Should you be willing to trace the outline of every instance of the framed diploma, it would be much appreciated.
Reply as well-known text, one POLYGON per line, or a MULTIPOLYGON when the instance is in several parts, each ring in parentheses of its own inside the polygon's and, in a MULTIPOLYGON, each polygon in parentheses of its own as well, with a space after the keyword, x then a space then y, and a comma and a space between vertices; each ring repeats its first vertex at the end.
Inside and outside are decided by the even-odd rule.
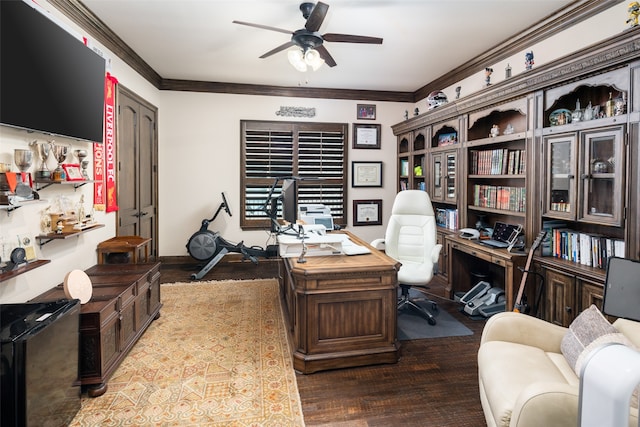
POLYGON ((381 149, 381 124, 357 124, 353 123, 353 141, 352 148, 356 149, 360 148, 381 149))
POLYGON ((382 187, 382 162, 366 162, 354 161, 352 164, 352 187, 382 187))
POLYGON ((382 225, 382 200, 353 200, 353 226, 376 225, 382 225))

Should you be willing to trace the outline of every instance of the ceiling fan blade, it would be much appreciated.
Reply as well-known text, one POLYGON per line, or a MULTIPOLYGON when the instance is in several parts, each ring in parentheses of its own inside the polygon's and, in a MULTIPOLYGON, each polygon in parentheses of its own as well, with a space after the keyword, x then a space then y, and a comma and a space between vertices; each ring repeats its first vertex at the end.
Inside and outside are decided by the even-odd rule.
POLYGON ((323 35, 322 37, 325 41, 332 42, 358 43, 369 44, 382 44, 383 40, 382 38, 374 37, 343 34, 328 33, 323 35))
POLYGON ((293 44, 292 40, 281 45, 262 55, 259 58, 263 59, 268 57, 274 54, 284 50, 292 46, 294 46, 294 42, 293 44))
POLYGON ((333 67, 337 65, 337 64, 326 48, 322 45, 319 45, 315 47, 315 48, 328 66, 333 67))
POLYGON ((322 24, 328 11, 329 5, 321 2, 317 2, 311 13, 307 19, 305 26, 306 30, 313 32, 317 32, 322 24))
POLYGON ((267 30, 279 32, 291 35, 294 33, 292 31, 264 25, 246 22, 234 20, 232 23, 248 26, 267 30))

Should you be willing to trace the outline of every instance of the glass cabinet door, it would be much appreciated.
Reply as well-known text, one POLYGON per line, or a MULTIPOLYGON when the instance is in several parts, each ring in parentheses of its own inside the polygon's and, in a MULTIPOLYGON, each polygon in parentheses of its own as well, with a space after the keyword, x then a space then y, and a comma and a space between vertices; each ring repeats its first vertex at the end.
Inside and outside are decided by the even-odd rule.
POLYGON ((609 225, 621 225, 623 200, 622 187, 624 164, 624 158, 622 150, 623 132, 623 126, 602 130, 581 133, 581 150, 582 154, 580 176, 579 190, 581 198, 581 206, 579 220, 609 225))
POLYGON ((443 172, 445 167, 444 162, 444 157, 442 153, 433 153, 431 159, 432 159, 431 176, 431 181, 430 196, 432 200, 437 201, 444 201, 444 174, 443 172))
POLYGON ((574 134, 563 136, 545 138, 546 177, 546 185, 545 204, 543 210, 543 214, 549 217, 565 219, 574 219, 576 210, 575 167, 576 169, 576 138, 574 134))
POLYGON ((446 201, 451 202, 456 202, 456 181, 457 159, 456 152, 451 152, 449 153, 445 153, 444 157, 446 170, 445 171, 445 197, 446 201))

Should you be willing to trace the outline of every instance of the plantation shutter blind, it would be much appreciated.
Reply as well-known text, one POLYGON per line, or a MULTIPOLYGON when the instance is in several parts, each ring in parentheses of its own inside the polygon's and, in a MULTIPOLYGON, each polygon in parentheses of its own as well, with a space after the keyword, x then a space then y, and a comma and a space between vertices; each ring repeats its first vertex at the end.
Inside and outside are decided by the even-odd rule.
MULTIPOLYGON (((242 185, 241 210, 241 228, 265 228, 271 225, 264 208, 270 190, 276 177, 298 176, 298 204, 323 203, 331 210, 335 223, 345 224, 346 214, 346 185, 347 143, 346 138, 348 125, 333 123, 314 123, 241 121, 241 161, 242 185)), ((273 197, 279 196, 281 181, 273 191, 273 197)), ((282 216, 279 205, 278 216, 282 216)))

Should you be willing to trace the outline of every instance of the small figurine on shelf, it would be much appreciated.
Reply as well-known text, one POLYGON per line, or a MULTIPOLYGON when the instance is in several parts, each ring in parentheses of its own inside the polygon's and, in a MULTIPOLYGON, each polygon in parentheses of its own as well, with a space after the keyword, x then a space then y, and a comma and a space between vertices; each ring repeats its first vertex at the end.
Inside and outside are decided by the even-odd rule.
POLYGON ((455 99, 459 99, 461 91, 461 86, 457 86, 455 89, 456 97, 455 99))
POLYGON ((409 116, 408 110, 405 110, 404 115, 404 120, 408 120, 408 114, 409 116))
POLYGON ((419 108, 415 108, 414 112, 414 116, 418 116, 419 114, 419 108))
POLYGON ((515 130, 513 125, 510 122, 505 129, 503 133, 504 135, 508 135, 513 134, 515 130))
POLYGON ((534 56, 533 51, 532 51, 525 53, 525 69, 527 70, 531 70, 534 64, 534 56))
POLYGON ((636 1, 629 3, 628 10, 629 15, 629 19, 627 19, 626 23, 630 24, 631 29, 632 28, 638 25, 638 21, 640 13, 640 4, 636 1))
POLYGON ((512 69, 508 63, 505 69, 505 79, 507 79, 511 77, 512 75, 512 69))
POLYGON ((585 107, 583 115, 583 120, 587 121, 593 119, 593 108, 590 100, 587 106, 588 107, 585 107))
POLYGON ((486 67, 485 70, 485 80, 486 86, 490 86, 491 85, 490 80, 491 77, 490 77, 493 72, 493 69, 488 67, 486 67))
POLYGON ((50 206, 48 206, 48 207, 41 211, 40 226, 41 231, 43 234, 47 234, 51 233, 52 229, 51 230, 52 222, 51 224, 50 206))
POLYGON ((63 220, 61 219, 59 219, 56 224, 56 229, 55 233, 58 234, 62 234, 64 229, 63 220))
POLYGON ((491 129, 490 132, 490 137, 496 137, 498 136, 500 132, 499 127, 498 125, 494 124, 491 129))

